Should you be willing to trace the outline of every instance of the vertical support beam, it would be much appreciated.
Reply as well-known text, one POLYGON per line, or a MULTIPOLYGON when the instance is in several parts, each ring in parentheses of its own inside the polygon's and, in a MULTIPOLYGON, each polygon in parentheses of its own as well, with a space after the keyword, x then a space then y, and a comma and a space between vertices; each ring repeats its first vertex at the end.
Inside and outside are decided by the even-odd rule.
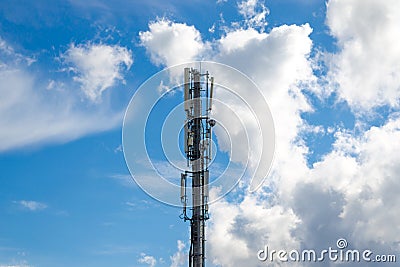
POLYGON ((194 119, 193 128, 193 148, 192 169, 193 174, 192 185, 193 203, 192 224, 191 229, 192 233, 193 255, 193 267, 204 267, 204 227, 203 204, 204 202, 202 192, 203 183, 201 174, 203 169, 202 162, 202 152, 200 148, 200 144, 202 137, 202 126, 201 94, 200 73, 194 69, 193 74, 193 121, 194 119))
POLYGON ((190 102, 189 104, 190 95, 189 97, 190 81, 190 68, 184 68, 184 104, 184 108, 186 112, 188 112, 190 108, 190 102))

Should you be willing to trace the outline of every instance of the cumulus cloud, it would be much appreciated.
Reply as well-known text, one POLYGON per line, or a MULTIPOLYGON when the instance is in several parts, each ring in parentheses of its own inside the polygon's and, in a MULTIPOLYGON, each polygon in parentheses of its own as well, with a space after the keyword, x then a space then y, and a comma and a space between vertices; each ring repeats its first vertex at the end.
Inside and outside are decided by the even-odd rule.
POLYGON ((284 208, 278 205, 271 205, 269 201, 257 199, 254 195, 246 195, 243 200, 237 203, 230 203, 225 200, 218 201, 211 206, 211 221, 209 229, 207 233, 209 243, 208 258, 217 266, 260 266, 256 254, 258 250, 263 249, 262 244, 268 244, 272 247, 281 248, 297 248, 298 246, 295 239, 291 236, 291 233, 299 222, 299 220, 292 210, 284 208))
MULTIPOLYGON (((61 82, 51 80, 50 83, 41 81, 30 68, 29 61, 21 60, 22 56, 12 56, 15 51, 8 45, 7 51, 11 56, 0 55, 3 63, 0 69, 0 94, 4 97, 0 98, 0 145, 0 152, 29 145, 39 145, 45 143, 62 142, 69 141, 89 133, 104 131, 115 127, 122 119, 122 111, 113 111, 107 103, 88 107, 83 106, 77 90, 73 90, 75 86, 73 82, 65 80, 61 82)), ((93 70, 99 70, 103 67, 96 68, 91 61, 88 66, 93 66, 93 70)), ((90 75, 86 77, 92 78, 96 76, 90 75)), ((88 72, 93 71, 88 67, 88 72)), ((106 67, 105 72, 110 69, 106 67)))
MULTIPOLYGON (((292 149, 298 149, 301 153, 302 148, 294 148, 290 145, 296 137, 299 129, 303 122, 300 116, 301 112, 308 111, 312 109, 299 87, 300 83, 305 84, 311 82, 315 79, 313 75, 311 65, 308 59, 312 44, 309 35, 312 31, 309 24, 299 26, 295 25, 285 25, 274 28, 268 33, 263 33, 253 29, 239 29, 228 33, 219 40, 219 52, 216 60, 225 63, 238 69, 254 80, 263 94, 270 108, 275 125, 275 135, 276 141, 275 164, 288 155, 298 155, 292 149)), ((251 142, 257 146, 258 134, 257 126, 254 131, 248 130, 247 133, 251 142)), ((240 134, 231 131, 232 143, 241 144, 240 134)), ((251 125, 253 123, 244 114, 240 114, 245 124, 251 125)), ((247 97, 251 97, 255 93, 247 91, 244 87, 242 94, 247 97)), ((265 106, 254 106, 261 115, 265 110, 265 106)), ((240 111, 238 105, 235 101, 232 106, 233 110, 240 111)), ((229 103, 230 96, 223 96, 224 102, 229 103)), ((269 135, 263 135, 263 142, 267 143, 269 135)), ((223 93, 216 90, 215 96, 223 93)), ((215 113, 216 118, 222 114, 215 113)), ((250 165, 252 160, 250 157, 250 165)))
POLYGON ((160 19, 149 24, 149 30, 144 32, 139 33, 141 44, 145 47, 151 58, 152 62, 158 65, 170 66, 191 61, 198 59, 201 54, 204 50, 206 45, 202 41, 199 31, 193 26, 189 26, 184 23, 179 23, 173 22, 167 19, 160 19))
MULTIPOLYGON (((399 218, 393 211, 398 209, 399 198, 394 192, 399 189, 399 184, 396 180, 398 169, 398 157, 396 153, 400 139, 399 116, 388 119, 387 123, 381 127, 372 127, 359 137, 345 131, 337 132, 333 151, 326 155, 321 161, 316 163, 307 173, 289 177, 281 176, 278 194, 280 205, 292 208, 299 221, 293 236, 300 241, 301 246, 311 248, 323 248, 333 244, 337 238, 344 237, 353 248, 369 248, 375 253, 397 253, 400 249, 398 245, 399 239, 396 228, 399 222, 399 218)), ((374 263, 364 264, 368 266, 375 266, 374 263)))
POLYGON ((79 45, 71 44, 69 48, 64 55, 66 62, 71 63, 71 69, 76 74, 73 79, 81 84, 81 88, 85 95, 91 100, 97 102, 99 102, 102 92, 112 87, 119 81, 125 82, 124 81, 122 73, 124 69, 129 69, 133 62, 132 53, 124 47, 116 45, 95 44, 88 43, 79 45))
POLYGON ((157 261, 153 256, 147 255, 145 253, 141 253, 141 256, 138 261, 139 263, 143 263, 148 264, 149 267, 154 267, 156 265, 157 261))
POLYGON ((383 127, 372 127, 360 137, 349 136, 348 134, 339 134, 336 142, 334 151, 327 156, 322 162, 316 164, 314 177, 319 177, 318 181, 322 187, 329 187, 341 193, 345 202, 340 217, 343 221, 355 243, 364 245, 369 244, 376 246, 380 244, 392 250, 399 250, 398 242, 400 241, 395 225, 399 225, 400 219, 393 210, 399 209, 400 198, 395 192, 400 188, 400 184, 396 179, 399 169, 397 152, 400 146, 400 116, 392 115, 383 127), (334 167, 346 172, 334 171, 334 167))
POLYGON ((19 204, 21 207, 30 211, 38 211, 46 209, 48 207, 47 204, 35 201, 21 200, 19 201, 15 201, 15 203, 19 204))
POLYGON ((400 33, 400 19, 398 15, 400 11, 400 3, 395 0, 384 1, 360 0, 343 1, 339 0, 330 0, 327 6, 327 23, 333 36, 337 39, 339 53, 332 55, 332 66, 330 75, 333 82, 337 83, 339 96, 348 102, 353 109, 367 111, 377 106, 388 105, 394 107, 399 107, 400 85, 400 48, 397 37, 400 33))

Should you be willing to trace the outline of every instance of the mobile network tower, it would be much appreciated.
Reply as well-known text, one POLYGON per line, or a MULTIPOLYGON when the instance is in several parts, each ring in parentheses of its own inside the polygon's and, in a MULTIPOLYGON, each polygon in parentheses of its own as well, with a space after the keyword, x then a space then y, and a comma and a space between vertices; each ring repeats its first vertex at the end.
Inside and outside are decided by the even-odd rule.
POLYGON ((186 118, 184 126, 184 146, 188 170, 181 174, 181 193, 180 197, 183 205, 183 211, 181 218, 185 221, 190 221, 190 239, 191 243, 189 253, 189 267, 205 267, 205 221, 209 219, 208 207, 209 189, 208 191, 209 179, 209 171, 208 169, 212 154, 211 148, 212 134, 211 129, 215 124, 215 120, 209 118, 212 106, 212 101, 214 78, 210 76, 208 72, 202 73, 196 69, 190 68, 184 68, 184 109, 186 114, 186 118), (188 209, 188 203, 187 186, 188 180, 191 180, 191 191, 192 195, 191 204, 188 209))

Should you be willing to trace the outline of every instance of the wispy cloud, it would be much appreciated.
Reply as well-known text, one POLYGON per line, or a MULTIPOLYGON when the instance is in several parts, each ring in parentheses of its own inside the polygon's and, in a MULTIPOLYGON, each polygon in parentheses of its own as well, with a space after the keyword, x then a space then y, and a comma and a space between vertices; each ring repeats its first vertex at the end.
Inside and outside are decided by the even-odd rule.
MULTIPOLYGON (((122 110, 116 112, 107 102, 100 105, 94 104, 88 107, 79 94, 79 90, 74 90, 76 83, 67 79, 62 82, 51 78, 45 80, 41 77, 47 73, 40 73, 40 67, 32 71, 28 57, 18 53, 0 37, 0 85, 0 110, 0 152, 26 146, 39 145, 46 143, 64 142, 73 140, 89 133, 104 131, 113 128, 122 122, 123 114, 122 110)), ((94 98, 98 99, 101 92, 114 84, 115 80, 123 80, 118 68, 115 74, 113 68, 105 67, 104 77, 98 73, 102 68, 96 64, 104 65, 101 60, 92 62, 79 68, 83 70, 83 76, 78 76, 89 81, 95 81, 96 86, 105 79, 107 87, 93 90, 94 98)), ((128 58, 121 59, 117 49, 117 55, 113 55, 115 48, 110 50, 110 63, 114 68, 121 60, 130 65, 128 58)), ((78 56, 74 56, 75 61, 84 60, 78 56)))
POLYGON ((48 206, 48 205, 44 203, 30 200, 20 200, 18 201, 14 201, 14 203, 19 205, 23 208, 30 211, 38 211, 43 210, 49 207, 48 206))
POLYGON ((127 209, 132 211, 134 210, 136 211, 140 209, 141 210, 157 207, 159 207, 159 203, 154 201, 150 201, 142 199, 143 200, 138 200, 126 201, 124 204, 129 208, 127 209))
POLYGON ((11 45, 9 45, 0 35, 0 56, 1 60, 0 63, 0 67, 5 67, 6 65, 2 62, 6 62, 8 64, 12 63, 11 64, 13 65, 17 63, 24 63, 28 65, 30 65, 36 61, 34 58, 17 53, 11 45))
POLYGON ((0 267, 31 267, 31 265, 21 264, 15 264, 17 265, 13 264, 9 265, 5 264, 7 265, 0 265, 0 267))
MULTIPOLYGON (((96 251, 92 252, 95 254, 102 255, 107 255, 126 254, 130 254, 137 249, 135 248, 137 247, 126 245, 128 246, 120 245, 108 245, 104 247, 106 248, 96 251)), ((108 223, 107 225, 113 225, 109 223, 108 223)))
POLYGON ((133 179, 131 175, 129 174, 112 174, 114 175, 110 175, 109 178, 113 179, 123 186, 128 187, 136 187, 136 184, 133 179))
POLYGON ((139 263, 143 263, 148 264, 149 267, 154 267, 156 265, 157 261, 153 256, 147 255, 145 253, 141 253, 141 256, 138 261, 139 263))
POLYGON ((123 152, 123 148, 121 143, 119 146, 118 146, 113 150, 115 154, 116 153, 123 152))

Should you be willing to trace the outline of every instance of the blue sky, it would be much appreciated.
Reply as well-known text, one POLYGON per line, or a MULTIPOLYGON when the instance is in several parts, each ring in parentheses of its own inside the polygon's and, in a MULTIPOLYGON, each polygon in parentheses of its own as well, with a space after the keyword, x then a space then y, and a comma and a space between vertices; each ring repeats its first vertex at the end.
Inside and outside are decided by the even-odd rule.
MULTIPOLYGON (((375 253, 400 255, 399 205, 400 93, 399 3, 395 0, 385 1, 361 0, 320 0, 168 1, 76 1, 0 1, 0 160, 0 266, 187 266, 189 226, 178 218, 182 210, 156 200, 142 191, 132 178, 122 151, 123 117, 130 101, 141 85, 159 71, 182 63, 199 60, 219 62, 235 68, 254 81, 269 106, 257 101, 255 88, 243 87, 239 91, 257 114, 255 118, 233 97, 222 90, 215 96, 222 101, 219 108, 215 103, 214 116, 220 123, 235 120, 223 105, 232 109, 243 124, 226 125, 227 138, 222 128, 216 128, 214 137, 219 148, 215 164, 216 174, 227 166, 230 147, 250 153, 247 157, 232 153, 230 175, 247 163, 249 168, 241 183, 228 195, 210 206, 211 217, 207 230, 207 266, 266 266, 257 260, 256 252, 267 245, 275 249, 327 248, 335 245, 338 238, 346 238, 351 248, 370 249, 375 253), (264 127, 270 110, 275 130, 275 155, 270 171, 262 187, 252 194, 248 190, 248 180, 258 163, 267 170, 270 163, 259 157, 260 142, 268 143, 270 135, 260 132, 254 126, 254 119, 264 127), (244 131, 249 141, 247 148, 241 137, 244 131)), ((165 95, 151 115, 149 125, 161 125, 165 117, 164 111, 179 102, 182 94, 165 95)), ((169 174, 174 174, 158 146, 149 151, 152 159, 169 174)), ((148 86, 145 96, 161 95, 159 89, 148 86)), ((157 132, 146 137, 161 143, 157 132)), ((171 71, 170 84, 180 75, 171 71)), ((145 112, 134 105, 134 112, 145 112)), ((378 266, 372 262, 361 266, 378 266)), ((239 76, 232 80, 240 85, 239 76)), ((320 266, 334 265, 328 262, 320 266)))

